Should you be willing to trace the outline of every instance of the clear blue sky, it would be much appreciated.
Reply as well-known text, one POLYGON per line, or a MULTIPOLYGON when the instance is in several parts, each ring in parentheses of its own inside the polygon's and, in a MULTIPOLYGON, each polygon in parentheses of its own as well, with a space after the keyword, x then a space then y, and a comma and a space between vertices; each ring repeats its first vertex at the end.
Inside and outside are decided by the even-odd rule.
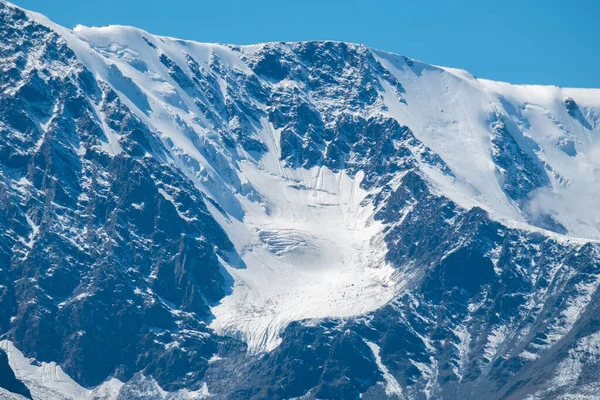
POLYGON ((522 83, 552 84, 567 86, 600 88, 600 0, 344 0, 211 0, 10 0, 22 7, 43 13, 59 24, 70 27, 78 23, 85 25, 123 24, 136 26, 157 34, 207 42, 245 44, 269 41, 292 41, 322 39, 350 41, 401 54, 429 63, 467 69, 479 77, 522 83))

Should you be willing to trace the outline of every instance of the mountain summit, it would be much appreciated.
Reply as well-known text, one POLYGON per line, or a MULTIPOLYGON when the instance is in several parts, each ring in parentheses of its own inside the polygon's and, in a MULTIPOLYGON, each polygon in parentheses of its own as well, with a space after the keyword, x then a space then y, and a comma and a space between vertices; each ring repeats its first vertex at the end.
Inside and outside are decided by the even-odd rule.
POLYGON ((0 336, 0 368, 9 378, 0 377, 0 394, 6 398, 63 399, 508 399, 597 398, 600 394, 600 243, 600 90, 515 85, 479 79, 465 71, 430 65, 356 44, 322 41, 244 46, 208 44, 156 36, 135 28, 118 26, 62 28, 42 16, 0 1, 0 336))

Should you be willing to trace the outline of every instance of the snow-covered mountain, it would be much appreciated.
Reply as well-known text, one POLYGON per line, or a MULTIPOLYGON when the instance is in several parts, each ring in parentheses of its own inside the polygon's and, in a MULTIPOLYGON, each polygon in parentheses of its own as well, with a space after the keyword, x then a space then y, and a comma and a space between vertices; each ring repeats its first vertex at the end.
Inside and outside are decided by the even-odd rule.
POLYGON ((87 399, 313 399, 503 399, 600 398, 600 206, 600 90, 511 85, 477 78, 465 71, 435 66, 354 44, 324 41, 243 46, 205 44, 158 36, 127 26, 61 28, 42 16, 0 1, 0 336, 0 398, 87 399))

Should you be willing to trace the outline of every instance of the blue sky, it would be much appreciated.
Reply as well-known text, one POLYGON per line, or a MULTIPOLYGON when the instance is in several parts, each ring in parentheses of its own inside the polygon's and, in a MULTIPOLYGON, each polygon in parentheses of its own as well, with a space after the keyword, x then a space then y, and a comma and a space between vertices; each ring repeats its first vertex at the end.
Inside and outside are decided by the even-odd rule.
POLYGON ((467 69, 479 77, 521 83, 552 84, 563 86, 600 88, 600 0, 594 0, 409 0, 306 0, 300 1, 276 0, 68 0, 11 0, 17 5, 43 13, 59 24, 70 27, 78 23, 89 25, 121 24, 136 26, 157 34, 207 42, 245 44, 269 41, 291 41, 321 39, 350 41, 401 54, 429 63, 467 69))

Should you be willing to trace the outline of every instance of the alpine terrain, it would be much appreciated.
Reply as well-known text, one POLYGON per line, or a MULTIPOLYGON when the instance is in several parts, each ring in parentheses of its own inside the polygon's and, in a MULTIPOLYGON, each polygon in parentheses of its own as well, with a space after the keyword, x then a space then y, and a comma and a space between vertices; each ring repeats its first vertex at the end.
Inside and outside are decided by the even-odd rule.
POLYGON ((63 28, 43 17, 0 0, 0 399, 126 399, 600 399, 600 90, 515 85, 476 78, 466 71, 434 66, 356 44, 322 41, 244 46, 207 44, 156 36, 136 28, 120 26, 63 28))

